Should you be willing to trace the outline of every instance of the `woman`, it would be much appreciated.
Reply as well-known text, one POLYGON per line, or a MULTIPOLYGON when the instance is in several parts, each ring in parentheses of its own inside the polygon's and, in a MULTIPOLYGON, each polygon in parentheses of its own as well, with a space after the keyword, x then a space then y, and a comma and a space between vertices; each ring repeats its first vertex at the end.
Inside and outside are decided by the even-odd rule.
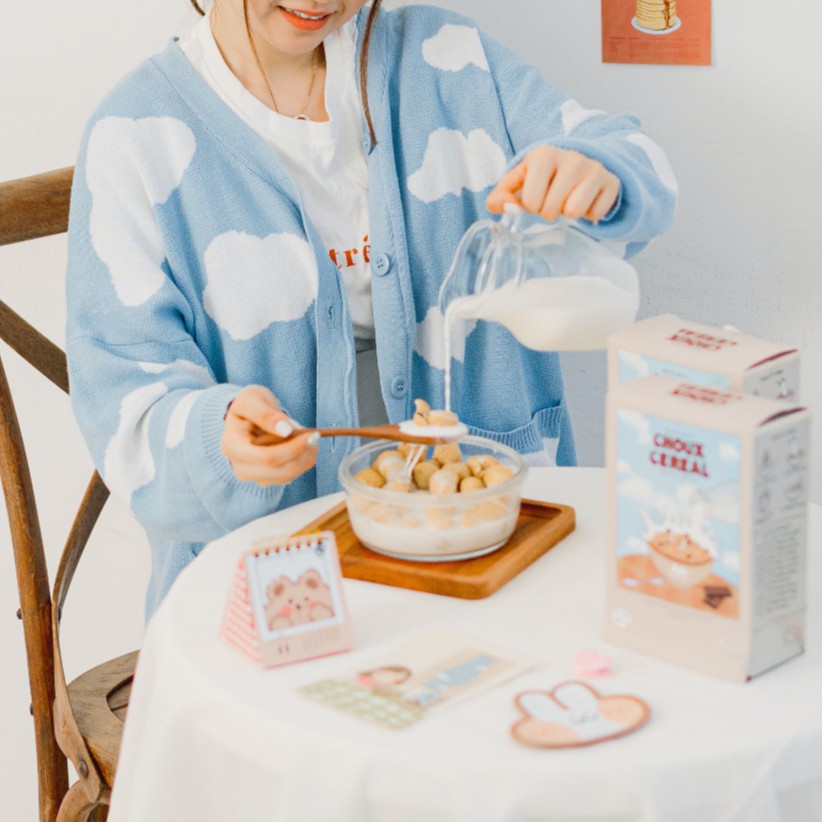
MULTIPOLYGON (((415 396, 443 405, 443 318, 435 305, 438 289, 458 241, 470 224, 511 200, 546 218, 573 217, 595 238, 620 240, 632 254, 669 225, 674 209, 675 183, 663 153, 640 130, 636 119, 586 110, 463 17, 428 5, 387 10, 358 0, 295 0, 297 7, 264 0, 217 0, 190 35, 141 65, 110 92, 89 123, 77 165, 70 228, 68 351, 73 405, 96 464, 112 491, 125 499, 148 532, 154 556, 146 609, 150 615, 175 577, 206 542, 260 515, 337 489, 337 465, 356 442, 299 435, 280 445, 255 444, 260 431, 288 435, 295 425, 348 426, 383 415, 394 421, 410 418, 415 396)), ((557 356, 524 350, 498 325, 479 322, 453 354, 453 407, 474 433, 504 442, 540 463, 573 464, 575 456, 557 356)))

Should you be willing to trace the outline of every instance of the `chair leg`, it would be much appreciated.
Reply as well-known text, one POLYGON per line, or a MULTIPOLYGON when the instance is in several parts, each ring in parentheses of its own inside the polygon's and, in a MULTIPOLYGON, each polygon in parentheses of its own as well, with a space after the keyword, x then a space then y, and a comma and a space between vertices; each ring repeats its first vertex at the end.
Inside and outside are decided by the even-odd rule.
POLYGON ((105 822, 108 815, 108 804, 90 802, 86 793, 82 781, 77 781, 71 787, 65 796, 58 812, 56 822, 105 822))
POLYGON ((108 817, 109 805, 107 804, 102 804, 95 807, 89 817, 89 822, 106 822, 108 817))

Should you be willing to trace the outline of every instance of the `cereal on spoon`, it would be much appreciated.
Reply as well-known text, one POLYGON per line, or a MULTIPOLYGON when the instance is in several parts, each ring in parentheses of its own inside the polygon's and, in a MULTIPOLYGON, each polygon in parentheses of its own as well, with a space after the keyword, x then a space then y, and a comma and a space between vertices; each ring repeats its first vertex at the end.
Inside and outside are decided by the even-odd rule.
MULTIPOLYGON (((426 455, 427 447, 401 442, 395 449, 381 452, 371 467, 362 468, 353 478, 367 485, 388 490, 438 494, 467 493, 500 484, 513 476, 513 471, 490 454, 473 455, 464 462, 458 441, 440 444, 434 447, 430 456, 426 455)), ((439 409, 432 409, 424 399, 416 399, 412 424, 416 427, 444 427, 461 425, 455 412, 439 409)))

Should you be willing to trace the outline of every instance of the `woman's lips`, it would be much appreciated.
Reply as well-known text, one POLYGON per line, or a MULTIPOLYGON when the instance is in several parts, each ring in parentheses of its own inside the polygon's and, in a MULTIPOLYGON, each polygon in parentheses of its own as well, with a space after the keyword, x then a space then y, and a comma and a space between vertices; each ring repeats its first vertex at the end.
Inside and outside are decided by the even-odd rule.
POLYGON ((315 31, 321 29, 331 15, 327 14, 320 15, 299 9, 293 9, 281 6, 280 10, 283 14, 285 19, 296 28, 306 31, 315 31))

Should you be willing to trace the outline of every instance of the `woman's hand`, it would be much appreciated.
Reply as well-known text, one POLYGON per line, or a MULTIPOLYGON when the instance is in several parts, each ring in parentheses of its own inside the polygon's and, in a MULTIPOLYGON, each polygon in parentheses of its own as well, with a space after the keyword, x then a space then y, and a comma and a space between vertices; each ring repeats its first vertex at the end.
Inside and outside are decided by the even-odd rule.
POLYGON ((606 215, 616 202, 620 188, 620 180, 599 162, 576 151, 542 145, 532 150, 521 162, 502 177, 489 195, 486 203, 488 210, 494 213, 502 213, 504 203, 514 203, 551 222, 561 216, 573 219, 584 218, 596 223, 606 215))
POLYGON ((261 386, 250 386, 243 389, 232 402, 226 414, 220 449, 229 461, 238 479, 253 481, 262 486, 287 484, 312 468, 316 464, 317 448, 310 432, 296 436, 280 444, 268 445, 256 444, 256 440, 262 433, 270 433, 282 437, 288 437, 296 427, 281 409, 277 400, 271 391, 261 386))

